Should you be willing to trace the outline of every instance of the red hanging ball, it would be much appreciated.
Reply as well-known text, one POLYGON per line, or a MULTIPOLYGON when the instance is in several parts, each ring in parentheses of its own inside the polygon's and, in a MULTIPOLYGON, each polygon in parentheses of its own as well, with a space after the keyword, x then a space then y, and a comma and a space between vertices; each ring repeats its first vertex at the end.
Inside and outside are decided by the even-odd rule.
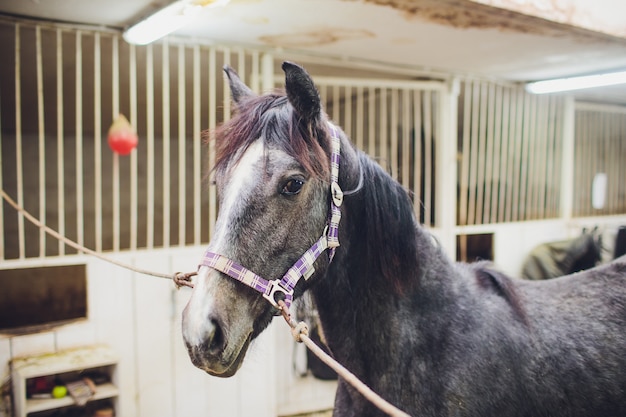
POLYGON ((108 134, 108 144, 113 151, 120 155, 128 155, 138 145, 138 137, 134 129, 124 115, 120 114, 115 120, 109 129, 108 134))

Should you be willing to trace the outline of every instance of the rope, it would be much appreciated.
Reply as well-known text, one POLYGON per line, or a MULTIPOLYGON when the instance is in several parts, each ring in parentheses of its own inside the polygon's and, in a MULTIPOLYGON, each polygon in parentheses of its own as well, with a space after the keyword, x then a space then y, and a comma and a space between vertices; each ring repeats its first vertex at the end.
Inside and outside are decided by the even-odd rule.
POLYGON ((93 256, 102 260, 118 266, 141 274, 168 279, 173 279, 178 288, 183 285, 189 286, 185 283, 190 281, 190 277, 196 274, 195 272, 189 273, 183 273, 177 272, 173 274, 166 274, 138 268, 132 265, 118 261, 112 258, 90 249, 71 240, 52 229, 41 222, 20 206, 1 188, 0 192, 5 201, 32 223, 50 235, 71 247, 79 251, 93 256))
MULTIPOLYGON (((307 347, 312 352, 346 381, 361 393, 367 399, 382 411, 393 417, 411 417, 382 398, 361 381, 353 374, 327 354, 308 337, 308 326, 303 322, 297 323, 293 320, 285 303, 281 299, 278 303, 281 307, 282 316, 291 328, 292 335, 297 342, 304 343, 307 347)), ((83 246, 69 239, 42 223, 14 201, 4 190, 0 189, 1 194, 5 201, 32 223, 50 235, 73 248, 102 260, 137 273, 167 279, 173 279, 178 289, 182 286, 194 287, 191 278, 196 272, 185 273, 177 272, 173 274, 166 274, 143 269, 113 259, 83 246)))
POLYGON ((292 334, 296 342, 303 343, 321 360, 330 367, 347 382, 360 392, 362 395, 382 411, 393 417, 410 417, 410 415, 399 409, 381 397, 349 371, 325 352, 310 339, 308 335, 308 326, 303 322, 298 323, 293 320, 285 303, 282 300, 278 302, 281 308, 281 314, 291 329, 292 334))

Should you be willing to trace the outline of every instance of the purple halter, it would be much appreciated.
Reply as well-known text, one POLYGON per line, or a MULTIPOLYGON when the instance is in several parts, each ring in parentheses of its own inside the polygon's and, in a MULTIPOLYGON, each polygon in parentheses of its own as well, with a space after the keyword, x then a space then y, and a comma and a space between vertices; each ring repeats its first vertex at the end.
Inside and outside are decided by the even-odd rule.
POLYGON ((343 193, 338 183, 340 156, 340 140, 337 128, 329 122, 328 125, 330 129, 332 142, 331 163, 331 200, 328 223, 321 236, 316 243, 301 256, 280 280, 267 280, 244 267, 217 253, 206 251, 201 262, 200 266, 206 266, 217 270, 245 284, 259 292, 275 308, 280 309, 278 301, 283 300, 288 308, 292 304, 294 288, 301 278, 308 280, 314 271, 313 265, 316 260, 324 251, 328 250, 329 263, 333 259, 336 249, 339 245, 338 234, 338 228, 341 217, 341 212, 340 208, 343 201, 343 193))

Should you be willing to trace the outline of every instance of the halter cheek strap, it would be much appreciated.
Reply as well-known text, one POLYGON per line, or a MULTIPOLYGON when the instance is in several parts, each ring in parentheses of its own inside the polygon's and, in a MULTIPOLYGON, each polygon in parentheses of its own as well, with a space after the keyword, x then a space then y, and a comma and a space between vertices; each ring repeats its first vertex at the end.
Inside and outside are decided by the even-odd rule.
POLYGON ((340 159, 340 140, 337 128, 333 124, 328 123, 331 134, 332 143, 331 162, 331 181, 330 185, 331 199, 327 224, 322 235, 294 264, 284 275, 280 280, 268 280, 227 258, 219 254, 207 250, 202 259, 200 266, 206 266, 219 271, 261 293, 264 298, 277 309, 279 309, 278 302, 282 300, 289 307, 293 299, 293 290, 301 278, 308 280, 315 270, 313 264, 324 251, 328 251, 329 263, 333 259, 336 249, 339 245, 338 228, 341 217, 341 207, 343 200, 343 193, 338 183, 340 159))

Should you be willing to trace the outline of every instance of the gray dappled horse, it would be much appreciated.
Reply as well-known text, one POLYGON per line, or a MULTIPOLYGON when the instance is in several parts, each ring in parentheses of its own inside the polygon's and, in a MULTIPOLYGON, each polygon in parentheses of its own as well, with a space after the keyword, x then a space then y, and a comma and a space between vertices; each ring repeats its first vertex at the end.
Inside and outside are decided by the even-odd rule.
MULTIPOLYGON (((300 66, 285 62, 286 94, 254 95, 231 68, 225 68, 238 113, 216 131, 217 162, 213 172, 217 186, 220 209, 214 233, 183 316, 183 335, 192 363, 214 376, 229 377, 238 371, 251 341, 267 327, 275 313, 277 301, 290 300, 309 288, 315 298, 329 348, 333 356, 381 396, 413 416, 581 416, 626 417, 626 259, 567 277, 535 283, 507 277, 486 264, 465 265, 451 262, 427 231, 418 225, 408 193, 365 154, 355 149, 340 129, 331 124, 322 109, 318 92, 310 76, 300 66), (304 253, 316 252, 307 266, 295 268, 304 253), (338 232, 339 247, 330 240, 338 232), (335 216, 340 209, 341 224, 335 216)), ((338 416, 380 416, 381 412, 340 379, 333 413, 338 416)))

